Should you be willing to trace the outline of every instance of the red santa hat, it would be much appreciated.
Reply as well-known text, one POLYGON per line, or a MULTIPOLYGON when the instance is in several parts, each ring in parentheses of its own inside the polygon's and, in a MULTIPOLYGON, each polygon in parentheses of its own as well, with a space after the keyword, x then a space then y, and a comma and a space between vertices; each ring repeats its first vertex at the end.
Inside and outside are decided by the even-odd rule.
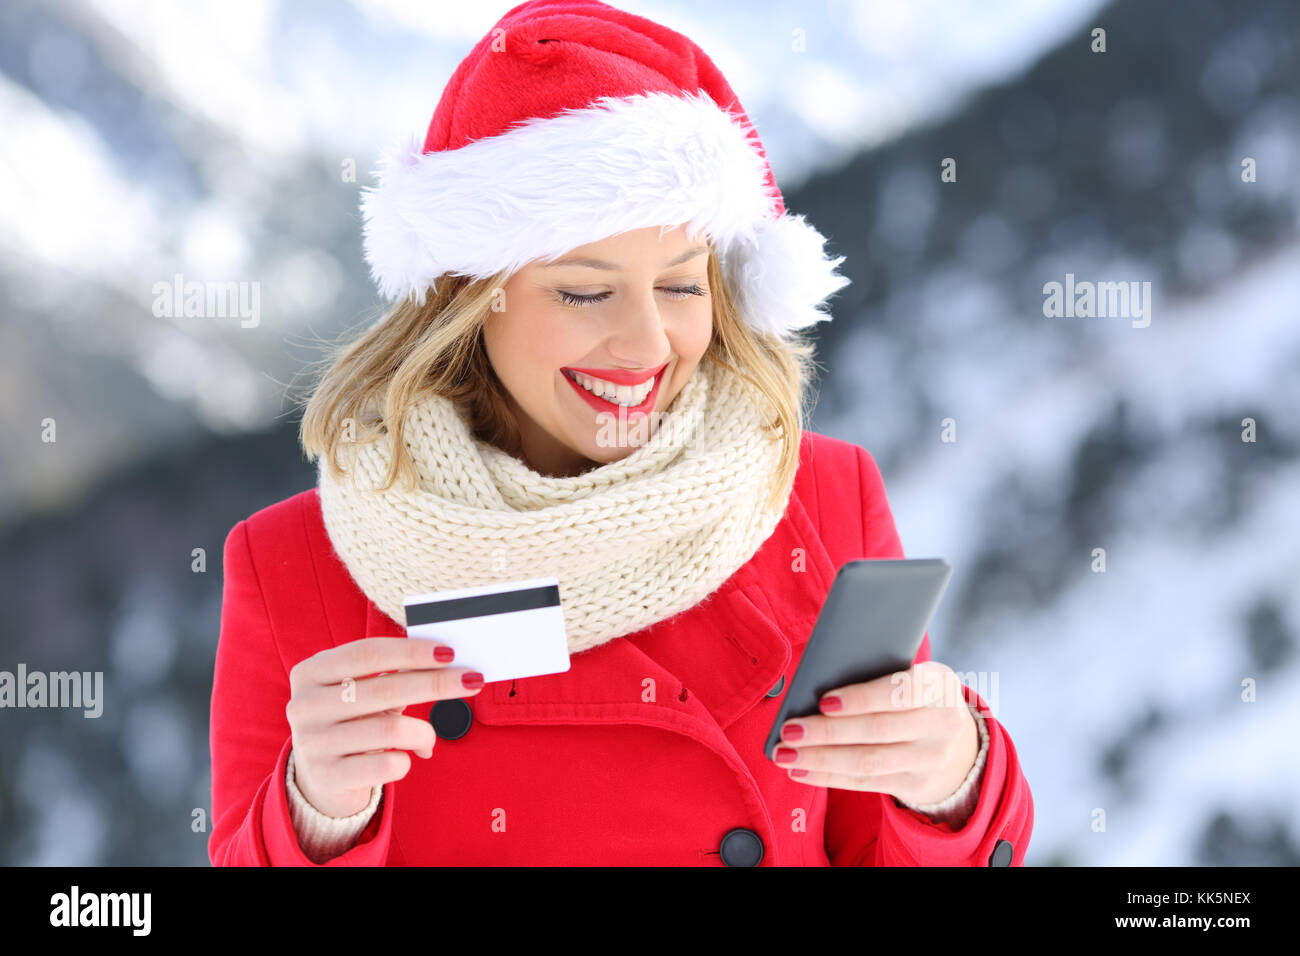
POLYGON ((363 192, 364 252, 381 293, 390 300, 404 295, 424 303, 427 291, 444 272, 484 279, 505 268, 510 273, 534 260, 550 261, 581 245, 638 228, 686 225, 687 234, 712 241, 741 314, 752 328, 781 335, 830 318, 820 304, 850 281, 834 271, 844 259, 827 257, 824 237, 801 216, 788 215, 757 133, 721 72, 695 43, 675 31, 593 0, 532 0, 512 8, 463 60, 446 86, 422 145, 414 140, 381 160, 377 186, 363 192))

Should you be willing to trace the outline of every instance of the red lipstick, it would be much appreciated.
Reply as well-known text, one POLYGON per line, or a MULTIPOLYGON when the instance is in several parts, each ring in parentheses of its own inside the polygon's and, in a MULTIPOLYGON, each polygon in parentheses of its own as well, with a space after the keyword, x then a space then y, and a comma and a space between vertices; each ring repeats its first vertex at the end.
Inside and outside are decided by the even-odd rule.
POLYGON ((658 376, 666 367, 668 363, 664 364, 653 370, 639 372, 617 369, 600 369, 576 367, 565 367, 566 370, 574 371, 618 385, 636 386, 642 384, 652 377, 658 376))
MULTIPOLYGON (((654 375, 654 383, 644 400, 637 406, 623 406, 600 397, 580 385, 569 375, 564 373, 570 369, 562 369, 561 376, 579 396, 583 401, 598 412, 624 413, 629 416, 634 413, 648 414, 654 409, 667 365, 666 362, 654 375)), ((598 377, 594 370, 590 372, 582 369, 575 370, 598 377)), ((639 379, 643 383, 647 380, 643 374, 639 379)))

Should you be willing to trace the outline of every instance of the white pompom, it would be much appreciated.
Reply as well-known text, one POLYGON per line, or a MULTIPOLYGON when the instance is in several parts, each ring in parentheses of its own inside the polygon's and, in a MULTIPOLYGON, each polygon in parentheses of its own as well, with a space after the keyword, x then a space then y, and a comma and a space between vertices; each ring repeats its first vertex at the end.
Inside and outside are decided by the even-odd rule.
POLYGON ((826 298, 851 282, 835 270, 845 257, 829 258, 825 250, 825 238, 801 216, 786 214, 777 219, 765 220, 734 242, 724 256, 725 272, 730 290, 745 321, 756 329, 781 336, 831 318, 831 314, 819 308, 826 298))

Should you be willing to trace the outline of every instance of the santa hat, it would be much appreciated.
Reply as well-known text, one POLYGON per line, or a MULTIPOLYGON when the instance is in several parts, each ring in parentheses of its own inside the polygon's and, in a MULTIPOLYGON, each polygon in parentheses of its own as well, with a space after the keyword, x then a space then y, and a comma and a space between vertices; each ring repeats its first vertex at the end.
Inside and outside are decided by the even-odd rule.
POLYGON ((721 72, 696 44, 675 31, 593 0, 531 0, 511 9, 460 64, 446 86, 422 145, 414 140, 385 157, 362 201, 365 255, 380 290, 388 300, 404 296, 424 302, 427 291, 444 272, 482 278, 538 260, 551 261, 579 246, 641 227, 686 225, 688 235, 711 239, 743 319, 755 329, 781 335, 830 318, 819 305, 850 281, 834 271, 844 259, 827 257, 824 237, 801 216, 788 215, 757 133, 721 72))

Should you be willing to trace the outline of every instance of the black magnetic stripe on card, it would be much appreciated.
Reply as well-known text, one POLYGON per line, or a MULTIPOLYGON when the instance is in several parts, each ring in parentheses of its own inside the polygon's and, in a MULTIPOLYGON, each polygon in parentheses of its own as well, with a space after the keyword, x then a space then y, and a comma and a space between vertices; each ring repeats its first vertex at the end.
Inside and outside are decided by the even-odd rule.
POLYGON ((557 585, 543 586, 490 594, 471 596, 407 606, 405 610, 407 626, 465 619, 561 605, 557 585))

